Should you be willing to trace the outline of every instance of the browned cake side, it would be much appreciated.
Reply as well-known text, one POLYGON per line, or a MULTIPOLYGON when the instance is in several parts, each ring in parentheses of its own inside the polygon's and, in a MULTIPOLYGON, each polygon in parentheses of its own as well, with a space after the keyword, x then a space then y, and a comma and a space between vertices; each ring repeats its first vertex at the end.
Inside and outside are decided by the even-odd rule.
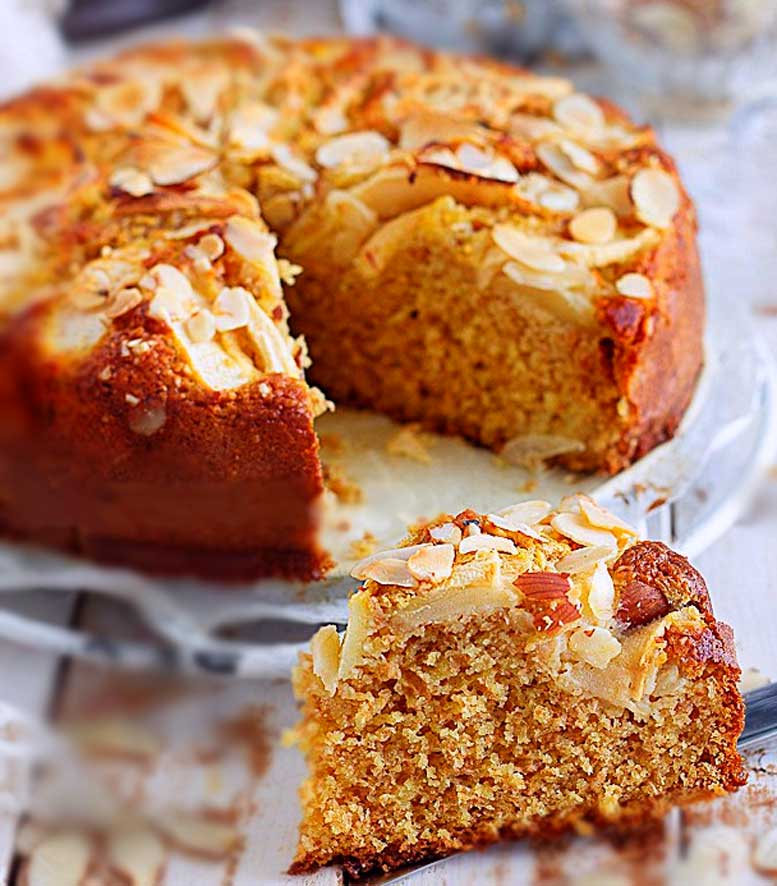
POLYGON ((427 545, 409 556, 400 549, 361 563, 355 571, 366 582, 351 600, 349 626, 341 639, 332 627, 321 629, 294 675, 295 690, 303 705, 296 737, 307 758, 310 773, 301 790, 303 817, 293 871, 302 872, 336 862, 355 876, 510 838, 552 836, 569 829, 640 826, 671 808, 735 790, 747 777, 735 745, 745 719, 731 629, 714 619, 703 579, 686 560, 659 543, 639 541, 620 523, 582 497, 565 502, 560 513, 528 503, 497 515, 464 514, 440 518, 407 539, 406 546, 427 545))
POLYGON ((140 47, 0 106, 0 532, 155 571, 239 578, 276 574, 316 577, 330 564, 316 537, 323 484, 313 423, 327 402, 304 378, 325 384, 327 395, 466 437, 518 460, 559 459, 570 468, 615 472, 672 434, 688 403, 701 362, 703 311, 693 209, 674 168, 649 129, 635 126, 615 108, 574 92, 572 84, 484 60, 453 57, 390 39, 294 40, 254 37, 140 47))

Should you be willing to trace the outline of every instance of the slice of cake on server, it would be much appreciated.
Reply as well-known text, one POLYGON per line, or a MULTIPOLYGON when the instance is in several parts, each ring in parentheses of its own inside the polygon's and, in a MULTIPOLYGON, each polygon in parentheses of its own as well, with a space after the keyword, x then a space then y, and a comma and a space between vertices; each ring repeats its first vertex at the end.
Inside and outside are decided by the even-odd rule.
POLYGON ((363 584, 349 602, 349 623, 343 637, 332 626, 320 629, 296 670, 293 683, 304 713, 294 735, 307 758, 310 774, 302 788, 303 819, 294 872, 340 862, 355 876, 510 838, 540 836, 598 825, 634 826, 663 814, 672 804, 684 804, 735 790, 747 779, 736 745, 745 718, 731 629, 714 618, 705 582, 687 560, 660 543, 640 540, 633 529, 583 495, 565 499, 557 511, 544 502, 527 502, 496 514, 465 513, 440 518, 414 531, 400 548, 366 558, 353 571, 363 584))

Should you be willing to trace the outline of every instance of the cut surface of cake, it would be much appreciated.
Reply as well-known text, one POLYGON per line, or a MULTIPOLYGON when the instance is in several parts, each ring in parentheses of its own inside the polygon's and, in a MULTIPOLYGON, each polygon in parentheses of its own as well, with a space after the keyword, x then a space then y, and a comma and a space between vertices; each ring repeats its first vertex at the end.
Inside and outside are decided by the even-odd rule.
POLYGON ((617 472, 673 433, 689 401, 702 360, 703 303, 692 206, 670 158, 659 148, 650 129, 634 125, 616 107, 575 92, 571 83, 489 61, 450 56, 388 38, 292 40, 248 34, 238 38, 141 47, 44 85, 0 108, 0 532, 162 572, 248 577, 278 573, 316 578, 330 564, 317 536, 323 485, 314 421, 327 407, 325 396, 470 439, 517 461, 556 459, 568 468, 617 472))
POLYGON ((736 745, 745 718, 731 628, 715 620, 704 580, 687 560, 660 543, 639 540, 631 528, 584 496, 573 496, 553 511, 546 502, 526 502, 496 514, 464 513, 440 518, 415 530, 402 547, 366 558, 353 571, 364 583, 350 599, 348 627, 341 637, 333 626, 320 629, 293 674, 303 716, 293 735, 307 758, 310 773, 301 790, 303 813, 294 872, 339 862, 354 876, 511 838, 552 836, 571 828, 586 833, 596 826, 635 827, 664 814, 669 808, 736 790, 747 778, 736 745))

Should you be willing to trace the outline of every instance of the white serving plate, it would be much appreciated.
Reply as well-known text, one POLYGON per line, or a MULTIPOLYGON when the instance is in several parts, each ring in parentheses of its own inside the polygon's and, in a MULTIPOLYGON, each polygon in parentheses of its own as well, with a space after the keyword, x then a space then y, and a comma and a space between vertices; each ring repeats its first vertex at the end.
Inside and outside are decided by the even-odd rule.
POLYGON ((359 505, 331 505, 323 538, 339 563, 327 579, 309 585, 272 579, 232 588, 192 579, 161 579, 122 569, 107 568, 47 551, 7 543, 0 545, 0 636, 62 653, 130 668, 156 667, 244 676, 286 676, 305 640, 320 623, 345 624, 347 596, 357 583, 348 577, 351 544, 368 530, 377 538, 379 547, 390 546, 402 538, 410 521, 468 507, 491 512, 526 498, 542 498, 554 502, 573 491, 585 491, 654 538, 665 540, 691 557, 697 555, 733 523, 768 464, 775 447, 777 385, 771 360, 752 337, 737 335, 724 342, 708 342, 706 366, 691 405, 675 438, 610 480, 549 469, 533 476, 521 468, 504 465, 489 452, 456 439, 432 436, 429 464, 388 453, 385 445, 400 427, 383 416, 342 410, 321 420, 319 431, 340 436, 346 442, 343 453, 328 455, 364 493, 359 505), (27 595, 41 592, 89 592, 129 604, 150 631, 125 630, 128 619, 120 612, 99 620, 105 626, 98 635, 43 622, 24 611, 27 595), (238 640, 225 638, 225 629, 240 636, 238 640))

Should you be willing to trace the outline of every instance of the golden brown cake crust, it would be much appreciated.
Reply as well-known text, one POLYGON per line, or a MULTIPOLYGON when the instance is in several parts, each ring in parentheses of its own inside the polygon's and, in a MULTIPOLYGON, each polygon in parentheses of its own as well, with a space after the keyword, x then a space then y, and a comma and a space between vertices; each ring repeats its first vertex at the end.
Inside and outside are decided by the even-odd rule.
MULTIPOLYGON (((648 129, 634 126, 615 106, 576 95, 571 84, 484 59, 455 58, 387 38, 291 40, 255 37, 141 47, 0 105, 0 146, 4 155, 0 215, 0 532, 155 571, 241 578, 275 574, 317 577, 330 563, 315 539, 323 484, 314 424, 324 400, 303 378, 309 362, 304 341, 291 337, 281 276, 304 327, 305 301, 348 279, 364 322, 395 327, 392 318, 366 312, 361 273, 372 274, 381 236, 420 206, 429 225, 427 250, 439 241, 440 225, 475 287, 481 247, 493 262, 492 233, 516 225, 541 236, 540 265, 561 261, 573 291, 560 319, 532 306, 550 284, 532 268, 518 291, 495 263, 501 288, 483 290, 485 327, 538 314, 556 354, 580 356, 571 371, 561 360, 506 426, 500 420, 516 405, 492 395, 493 385, 470 384, 469 393, 484 402, 462 409, 435 364, 419 380, 396 360, 393 374, 365 348, 361 357, 375 375, 362 374, 349 339, 332 334, 333 359, 322 359, 319 373, 340 391, 328 368, 368 390, 343 390, 344 399, 416 419, 498 449, 517 429, 553 436, 578 401, 592 400, 576 427, 592 434, 559 459, 573 469, 617 471, 672 435, 690 399, 702 359, 703 302, 693 208, 672 164, 648 129), (607 243, 571 233, 580 213, 604 207, 617 234, 607 243), (223 290, 239 315, 253 304, 249 325, 212 327, 223 290), (172 313, 154 293, 182 283, 192 290, 172 313), (546 427, 532 428, 532 410, 543 413, 544 393, 551 404, 546 427), (414 405, 394 383, 398 376, 420 394, 414 405), (304 265, 298 286, 291 285, 299 269, 274 255, 276 240, 281 254, 304 265), (451 94, 455 109, 442 115, 434 103, 451 94), (636 275, 637 295, 624 295, 619 285, 636 275), (639 174, 651 178, 638 200, 634 192, 639 174), (456 130, 422 135, 429 123, 456 130), (323 230, 325 243, 308 247, 323 230)), ((408 274, 433 263, 411 252, 396 257, 388 283, 407 292, 408 274)), ((469 384, 481 370, 476 352, 461 370, 469 384)), ((525 388, 518 363, 506 387, 525 388)), ((416 353, 434 355, 422 332, 416 353)))

